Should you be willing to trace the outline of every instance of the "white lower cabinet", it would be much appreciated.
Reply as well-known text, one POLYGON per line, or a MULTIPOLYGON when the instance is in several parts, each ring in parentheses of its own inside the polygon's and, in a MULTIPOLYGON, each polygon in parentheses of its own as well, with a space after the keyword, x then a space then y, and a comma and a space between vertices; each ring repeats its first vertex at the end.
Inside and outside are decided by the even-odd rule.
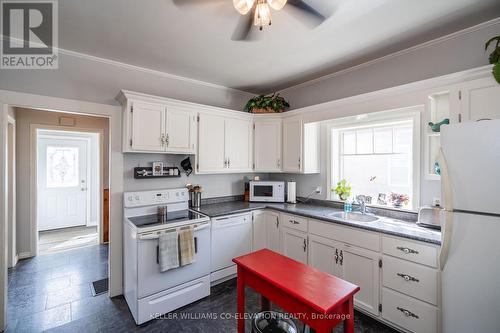
POLYGON ((272 212, 268 212, 266 217, 267 225, 267 244, 268 248, 276 252, 280 252, 280 235, 279 231, 280 223, 280 217, 278 213, 272 212))
POLYGON ((286 227, 281 228, 282 254, 293 259, 301 262, 307 264, 307 243, 308 239, 307 237, 307 233, 286 227))
POLYGON ((339 263, 339 259, 340 249, 342 248, 342 244, 326 238, 314 235, 309 235, 309 244, 308 261, 309 265, 324 272, 328 273, 341 278, 342 274, 339 263))
POLYGON ((271 211, 254 211, 253 214, 253 252, 261 249, 266 248, 270 249, 276 252, 280 252, 280 238, 279 227, 280 223, 279 214, 271 211))

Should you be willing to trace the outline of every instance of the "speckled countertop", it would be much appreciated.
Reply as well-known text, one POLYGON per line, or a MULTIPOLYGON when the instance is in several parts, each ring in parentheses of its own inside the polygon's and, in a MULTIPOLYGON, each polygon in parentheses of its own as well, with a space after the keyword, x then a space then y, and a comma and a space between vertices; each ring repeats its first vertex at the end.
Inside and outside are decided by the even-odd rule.
POLYGON ((251 203, 240 201, 227 202, 203 205, 195 210, 212 218, 232 214, 252 211, 265 208, 316 219, 324 221, 377 232, 440 245, 441 243, 441 231, 421 227, 413 222, 408 222, 391 218, 383 217, 374 222, 361 222, 349 221, 330 216, 333 213, 341 211, 335 208, 313 204, 307 204, 299 203, 295 204, 279 203, 251 203))

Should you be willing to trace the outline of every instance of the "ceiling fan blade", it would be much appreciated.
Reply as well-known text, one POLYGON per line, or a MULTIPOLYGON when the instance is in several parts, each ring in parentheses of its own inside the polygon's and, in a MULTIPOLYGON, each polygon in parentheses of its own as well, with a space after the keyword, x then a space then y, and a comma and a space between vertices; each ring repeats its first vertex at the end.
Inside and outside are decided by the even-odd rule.
POLYGON ((324 15, 302 0, 288 0, 287 4, 291 5, 292 6, 305 12, 311 16, 320 24, 327 18, 324 15))
POLYGON ((220 3, 224 1, 222 0, 172 0, 175 6, 181 7, 182 6, 202 5, 204 5, 208 3, 220 3))
POLYGON ((241 15, 238 21, 238 23, 232 36, 231 39, 235 41, 240 41, 247 40, 249 36, 250 31, 252 27, 253 21, 253 15, 249 14, 245 15, 241 15))

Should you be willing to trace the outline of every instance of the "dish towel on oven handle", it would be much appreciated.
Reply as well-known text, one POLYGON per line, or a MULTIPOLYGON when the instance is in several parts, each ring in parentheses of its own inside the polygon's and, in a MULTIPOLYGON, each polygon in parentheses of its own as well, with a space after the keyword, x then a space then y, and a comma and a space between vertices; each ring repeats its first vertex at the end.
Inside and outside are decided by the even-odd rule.
POLYGON ((183 266, 193 263, 196 260, 194 259, 195 251, 194 226, 189 226, 188 228, 184 228, 180 230, 179 234, 180 244, 180 265, 183 266))
POLYGON ((159 259, 160 271, 163 272, 179 267, 179 245, 178 241, 179 235, 176 229, 159 235, 159 259))

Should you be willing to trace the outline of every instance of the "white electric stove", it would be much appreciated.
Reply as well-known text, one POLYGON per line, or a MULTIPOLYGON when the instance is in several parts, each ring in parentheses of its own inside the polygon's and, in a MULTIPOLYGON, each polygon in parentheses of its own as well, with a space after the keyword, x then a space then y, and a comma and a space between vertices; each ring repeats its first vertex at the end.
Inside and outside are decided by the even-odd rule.
POLYGON ((161 315, 172 311, 209 295, 210 291, 210 232, 211 226, 210 219, 206 216, 190 210, 188 206, 188 194, 185 188, 152 191, 130 192, 124 193, 124 295, 136 323, 141 324, 161 315), (159 249, 158 238, 161 233, 169 229, 184 227, 190 225, 194 226, 195 246, 195 260, 192 264, 164 272, 160 272, 158 256, 159 249), (158 220, 157 211, 159 206, 167 206, 167 214, 166 219, 158 220))

